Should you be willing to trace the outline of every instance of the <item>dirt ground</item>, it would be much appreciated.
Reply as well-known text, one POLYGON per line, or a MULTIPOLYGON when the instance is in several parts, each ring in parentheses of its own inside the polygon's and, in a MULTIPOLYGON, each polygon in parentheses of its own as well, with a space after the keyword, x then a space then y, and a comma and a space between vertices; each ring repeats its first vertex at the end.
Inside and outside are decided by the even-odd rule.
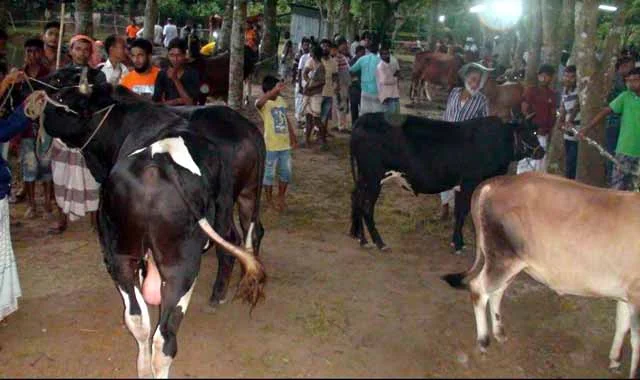
MULTIPOLYGON (((394 250, 385 253, 362 249, 346 235, 349 226, 351 179, 348 162, 348 136, 338 135, 330 141, 330 151, 296 150, 288 210, 282 214, 269 210, 262 213, 266 231, 261 254, 269 276, 266 301, 258 306, 251 317, 247 306, 234 302, 221 306, 214 314, 205 311, 217 265, 213 252, 205 254, 192 302, 178 334, 178 353, 170 374, 176 377, 624 377, 630 359, 625 355, 623 373, 613 374, 607 370, 609 345, 614 331, 614 302, 571 297, 561 298, 522 274, 506 292, 503 313, 508 340, 503 346, 494 341, 485 356, 476 350, 474 317, 468 293, 452 290, 438 278, 443 274, 466 269, 473 260, 473 232, 469 224, 464 232, 470 247, 462 258, 451 254, 448 247, 452 223, 436 221, 439 204, 438 196, 412 196, 393 184, 386 187, 378 204, 376 218, 381 234, 394 250)), ((136 377, 136 343, 123 324, 123 303, 104 267, 98 241, 87 220, 74 223, 62 236, 48 236, 45 232, 49 219, 24 220, 25 205, 11 206, 12 221, 22 223, 11 230, 23 292, 19 310, 0 325, 0 377, 136 377)), ((437 116, 438 105, 406 108, 402 111, 437 116)), ((236 267, 232 284, 237 283, 239 271, 236 267)))

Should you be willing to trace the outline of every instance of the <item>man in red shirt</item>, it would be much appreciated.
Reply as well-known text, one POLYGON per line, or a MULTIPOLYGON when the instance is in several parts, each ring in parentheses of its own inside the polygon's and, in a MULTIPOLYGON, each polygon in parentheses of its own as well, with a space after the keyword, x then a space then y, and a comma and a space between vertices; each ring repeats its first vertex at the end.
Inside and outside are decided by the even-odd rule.
MULTIPOLYGON (((545 64, 540 67, 538 74, 538 85, 526 89, 523 95, 522 104, 522 113, 526 116, 535 113, 532 122, 538 126, 537 136, 541 146, 546 150, 555 121, 557 106, 557 95, 552 86, 555 70, 552 65, 545 64)), ((547 154, 542 160, 524 159, 518 162, 517 174, 530 171, 537 171, 546 172, 547 166, 547 154)))

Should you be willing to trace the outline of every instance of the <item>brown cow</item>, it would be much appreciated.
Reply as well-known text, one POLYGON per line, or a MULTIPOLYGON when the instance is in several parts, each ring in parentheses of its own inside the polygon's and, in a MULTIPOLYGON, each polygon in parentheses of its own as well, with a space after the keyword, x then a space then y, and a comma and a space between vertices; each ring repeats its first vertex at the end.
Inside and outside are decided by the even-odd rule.
POLYGON ((442 277, 454 288, 470 288, 476 322, 478 344, 483 352, 489 344, 489 335, 486 308, 489 301, 493 336, 500 342, 505 340, 500 303, 505 290, 519 272, 523 271, 560 294, 610 298, 618 301, 615 333, 610 353, 610 368, 619 368, 622 344, 627 331, 631 330, 632 355, 630 377, 637 375, 640 356, 640 249, 636 236, 640 222, 640 194, 592 187, 560 177, 541 173, 527 173, 522 175, 495 177, 480 184, 473 194, 471 209, 476 233, 476 257, 473 266, 465 272, 442 277))
POLYGON ((419 100, 423 93, 430 102, 432 99, 428 89, 429 84, 434 84, 443 86, 447 86, 447 91, 462 83, 457 73, 463 64, 463 59, 458 55, 452 55, 436 52, 421 52, 416 55, 414 62, 412 73, 412 81, 410 89, 410 97, 412 101, 419 100))
MULTIPOLYGON (((228 51, 210 57, 205 57, 198 54, 188 65, 196 69, 199 73, 201 82, 199 99, 195 99, 198 105, 205 104, 207 97, 227 99, 229 88, 229 74, 230 56, 228 51)), ((244 80, 246 81, 254 71, 258 59, 257 55, 247 46, 245 46, 244 63, 244 80)), ((167 57, 157 56, 153 56, 154 65, 164 68, 168 67, 169 63, 167 57)), ((248 96, 247 82, 243 89, 244 94, 248 96)))
POLYGON ((512 120, 512 113, 519 113, 520 111, 521 104, 524 88, 519 82, 507 82, 503 84, 498 84, 497 79, 489 78, 483 89, 483 92, 487 98, 489 103, 489 116, 499 116, 504 121, 512 120))

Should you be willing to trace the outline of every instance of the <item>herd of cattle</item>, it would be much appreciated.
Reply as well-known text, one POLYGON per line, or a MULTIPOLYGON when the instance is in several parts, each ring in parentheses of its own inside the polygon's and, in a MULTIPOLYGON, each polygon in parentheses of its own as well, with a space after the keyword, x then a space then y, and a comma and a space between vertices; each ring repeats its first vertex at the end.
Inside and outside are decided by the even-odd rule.
MULTIPOLYGON (((429 89, 430 85, 438 85, 447 88, 447 94, 452 88, 464 85, 457 73, 466 61, 460 54, 452 55, 444 53, 427 51, 416 54, 411 74, 410 97, 412 101, 426 100, 433 101, 429 89)), ((510 120, 513 114, 519 113, 524 88, 519 81, 519 76, 507 72, 497 77, 491 74, 483 89, 488 101, 490 116, 498 116, 504 121, 510 120)))
MULTIPOLYGON (((258 256, 264 229, 260 221, 261 179, 264 171, 265 147, 259 128, 234 110, 219 106, 172 108, 144 101, 123 88, 107 85, 78 86, 96 73, 70 68, 58 72, 46 80, 54 89, 32 84, 51 98, 44 109, 44 127, 49 134, 82 151, 91 172, 102 185, 98 229, 106 267, 123 298, 125 324, 138 342, 138 374, 142 377, 167 377, 177 350, 177 330, 186 311, 199 272, 202 253, 216 243, 219 268, 209 303, 224 303, 235 258, 239 260, 243 270, 236 295, 253 306, 263 297, 266 274, 258 256), (161 304, 158 325, 152 337, 148 304, 161 304), (107 119, 93 116, 105 107, 111 107, 107 119), (235 206, 239 212, 240 232, 233 223, 235 206)), ((397 179, 414 194, 433 194, 459 185, 456 196, 455 225, 452 241, 455 250, 463 248, 462 225, 470 210, 476 232, 476 261, 468 271, 443 277, 451 286, 471 289, 480 349, 487 348, 489 337, 486 310, 489 303, 493 335, 500 341, 504 340, 500 302, 507 285, 523 270, 559 293, 611 298, 618 301, 616 331, 611 352, 611 367, 620 366, 621 348, 627 331, 631 331, 632 360, 630 375, 637 375, 640 355, 640 275, 634 270, 640 267, 640 253, 634 240, 635 226, 640 224, 640 199, 636 194, 598 189, 549 175, 535 174, 504 176, 510 162, 526 157, 539 158, 544 154, 529 120, 507 121, 495 116, 455 124, 411 116, 391 117, 371 113, 356 120, 350 144, 353 179, 351 234, 366 246, 365 225, 379 250, 386 247, 374 224, 374 206, 384 182, 397 179)), ((428 69, 424 80, 432 81, 428 69)))

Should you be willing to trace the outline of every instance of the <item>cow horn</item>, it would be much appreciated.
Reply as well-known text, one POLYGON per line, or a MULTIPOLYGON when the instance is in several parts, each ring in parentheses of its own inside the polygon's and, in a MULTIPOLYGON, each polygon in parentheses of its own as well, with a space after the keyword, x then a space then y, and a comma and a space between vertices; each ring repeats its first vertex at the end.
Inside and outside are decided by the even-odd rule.
POLYGON ((90 95, 91 93, 91 88, 88 82, 88 68, 84 67, 82 71, 80 80, 79 85, 79 92, 84 95, 90 95))

